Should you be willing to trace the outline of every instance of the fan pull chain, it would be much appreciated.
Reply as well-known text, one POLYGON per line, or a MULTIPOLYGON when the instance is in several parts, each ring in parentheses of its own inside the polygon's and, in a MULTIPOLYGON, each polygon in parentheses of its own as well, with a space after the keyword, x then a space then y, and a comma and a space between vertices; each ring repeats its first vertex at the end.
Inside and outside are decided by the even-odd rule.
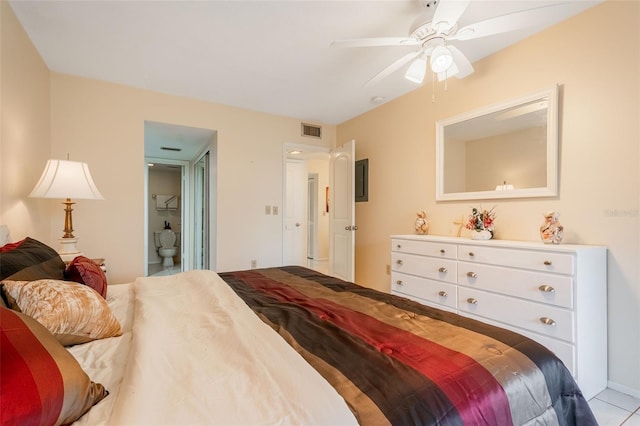
POLYGON ((435 94, 436 85, 435 84, 435 72, 432 71, 432 103, 435 103, 436 99, 435 94))

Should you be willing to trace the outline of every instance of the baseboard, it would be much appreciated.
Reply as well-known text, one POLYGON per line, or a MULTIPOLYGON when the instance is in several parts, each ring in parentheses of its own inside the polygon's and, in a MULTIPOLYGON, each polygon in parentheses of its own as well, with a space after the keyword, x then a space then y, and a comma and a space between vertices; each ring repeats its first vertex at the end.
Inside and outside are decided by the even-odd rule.
POLYGON ((608 381, 608 388, 634 397, 640 399, 640 390, 631 388, 612 381, 608 381))

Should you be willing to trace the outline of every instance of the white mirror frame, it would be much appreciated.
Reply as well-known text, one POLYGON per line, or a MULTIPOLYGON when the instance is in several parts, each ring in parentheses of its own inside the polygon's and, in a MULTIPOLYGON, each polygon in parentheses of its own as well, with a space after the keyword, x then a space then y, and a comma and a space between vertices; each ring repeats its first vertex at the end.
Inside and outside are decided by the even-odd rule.
POLYGON ((436 201, 517 198, 540 197, 553 197, 558 195, 558 85, 524 96, 504 102, 461 114, 447 119, 436 121, 436 201), (445 130, 446 126, 459 123, 489 114, 539 100, 548 98, 547 120, 546 173, 546 187, 524 188, 500 191, 493 190, 487 191, 444 193, 445 137, 445 130))

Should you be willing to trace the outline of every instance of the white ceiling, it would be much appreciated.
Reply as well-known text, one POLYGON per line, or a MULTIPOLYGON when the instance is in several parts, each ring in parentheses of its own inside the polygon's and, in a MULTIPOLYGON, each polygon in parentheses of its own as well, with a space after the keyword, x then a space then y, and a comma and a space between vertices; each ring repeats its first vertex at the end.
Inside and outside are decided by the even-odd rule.
POLYGON ((206 147, 210 146, 215 137, 215 130, 197 128, 164 123, 146 121, 144 125, 144 131, 145 147, 144 152, 146 158, 155 158, 188 161, 195 159, 198 155, 202 154, 206 147))
MULTIPOLYGON (((296 118, 313 123, 338 124, 377 106, 370 100, 378 95, 389 101, 417 87, 404 79, 402 69, 373 87, 363 87, 363 83, 414 47, 330 48, 331 41, 352 38, 407 35, 412 21, 426 10, 420 0, 373 1, 369 0, 209 1, 89 1, 67 0, 48 1, 10 0, 11 6, 47 65, 52 71, 101 80, 296 118)), ((541 0, 473 0, 459 22, 460 26, 491 17, 562 2, 541 0)), ((475 40, 454 42, 473 62, 542 29, 538 27, 475 40)), ((556 11, 547 18, 549 26, 598 3, 590 0, 573 0, 563 14, 556 11)))

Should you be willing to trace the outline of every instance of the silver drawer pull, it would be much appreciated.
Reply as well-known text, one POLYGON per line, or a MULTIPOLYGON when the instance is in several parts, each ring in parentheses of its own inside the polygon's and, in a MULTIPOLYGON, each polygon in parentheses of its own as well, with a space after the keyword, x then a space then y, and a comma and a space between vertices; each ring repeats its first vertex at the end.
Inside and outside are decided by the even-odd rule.
POLYGON ((543 263, 545 264, 543 265, 550 266, 552 265, 552 261, 548 260, 545 260, 543 263))
POLYGON ((445 254, 445 250, 444 249, 440 249, 440 253, 443 254, 445 254))
POLYGON ((448 295, 449 294, 445 291, 441 291, 437 294, 442 297, 447 297, 448 295))
POLYGON ((395 262, 399 265, 402 265, 403 263, 404 262, 400 259, 399 259, 395 262))
POLYGON ((551 286, 549 285, 541 285, 540 287, 539 285, 539 290, 546 293, 555 293, 555 289, 551 286))
POLYGON ((468 298, 467 301, 470 304, 476 305, 478 304, 478 300, 474 298, 468 298))
POLYGON ((437 270, 441 273, 446 273, 447 271, 448 270, 444 267, 441 267, 437 270))
POLYGON ((397 285, 401 286, 403 285, 403 281, 401 280, 397 280, 396 283, 397 285))
POLYGON ((468 255, 470 257, 474 257, 475 256, 474 252, 469 252, 468 255))
POLYGON ((546 317, 541 317, 540 320, 543 324, 551 326, 555 326, 556 324, 556 323, 553 319, 546 317))
POLYGON ((471 271, 466 273, 467 277, 473 278, 477 278, 477 274, 474 272, 471 271))

